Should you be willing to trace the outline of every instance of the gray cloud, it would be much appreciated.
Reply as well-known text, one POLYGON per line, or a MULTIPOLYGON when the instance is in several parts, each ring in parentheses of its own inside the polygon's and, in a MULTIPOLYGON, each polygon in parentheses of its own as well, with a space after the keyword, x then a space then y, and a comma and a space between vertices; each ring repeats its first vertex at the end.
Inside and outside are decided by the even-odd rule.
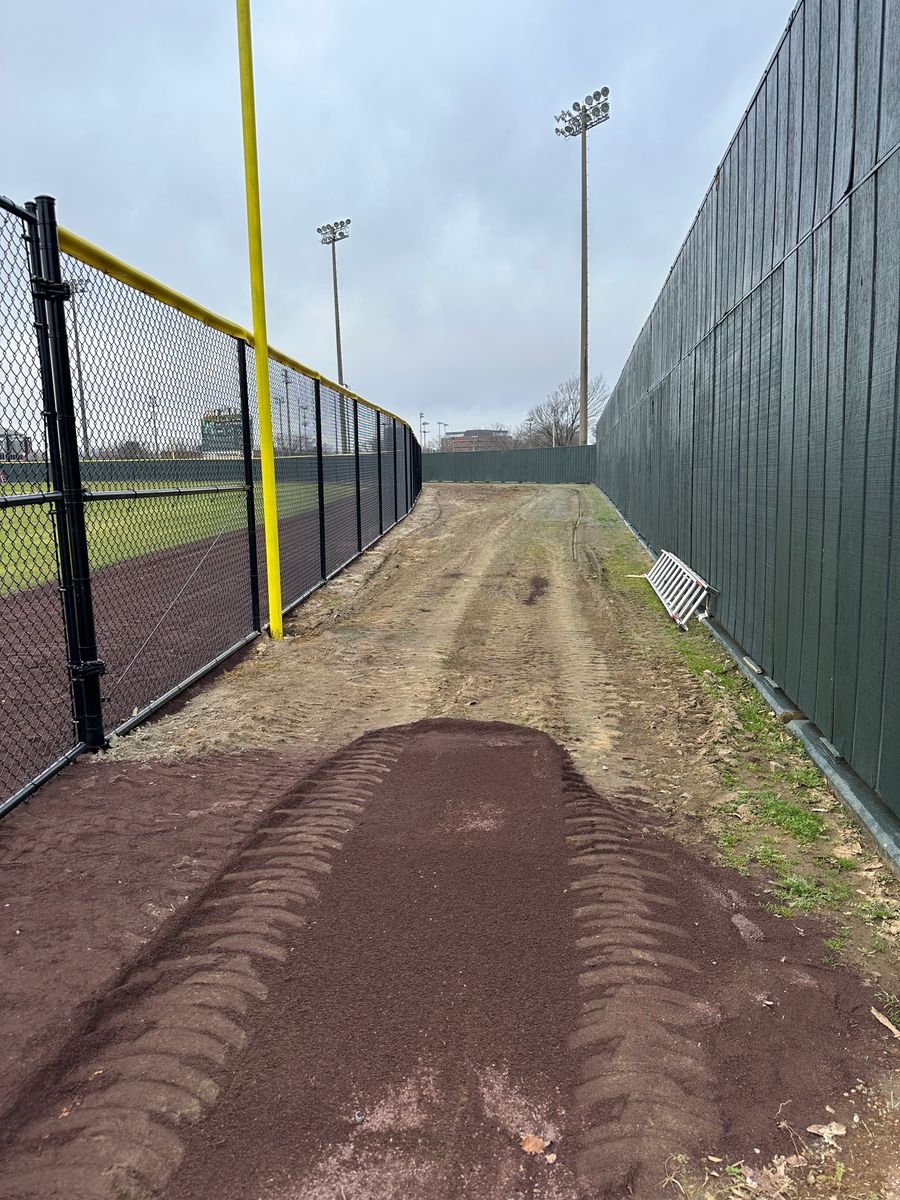
MULTIPOLYGON (((351 387, 416 423, 419 409, 454 426, 516 420, 576 366, 578 335, 578 147, 553 136, 553 113, 584 91, 606 84, 612 91, 613 118, 590 135, 591 366, 614 382, 790 12, 786 0, 647 0, 632 5, 539 0, 343 1, 255 0, 254 29, 270 338, 275 344, 329 374, 335 374, 329 260, 314 231, 321 222, 350 215, 354 233, 339 249, 346 377, 351 387)), ((44 191, 57 195, 62 223, 225 315, 249 324, 239 102, 233 5, 215 0, 167 0, 152 6, 49 0, 41 28, 24 5, 7 6, 0 66, 5 145, 0 190, 20 200, 44 191)))

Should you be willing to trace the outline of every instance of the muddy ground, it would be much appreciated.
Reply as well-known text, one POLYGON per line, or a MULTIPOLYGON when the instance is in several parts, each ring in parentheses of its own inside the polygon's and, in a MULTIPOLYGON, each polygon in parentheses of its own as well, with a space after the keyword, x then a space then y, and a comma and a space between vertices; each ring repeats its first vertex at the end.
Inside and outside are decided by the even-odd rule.
POLYGON ((895 1016, 897 891, 783 731, 766 719, 701 633, 680 641, 645 594, 640 550, 593 491, 577 488, 429 487, 406 523, 298 611, 282 644, 264 643, 176 711, 62 775, 0 828, 4 915, 0 1097, 9 1163, 0 1195, 339 1196, 832 1195, 888 1198, 900 1184, 893 1082, 900 1044, 869 1010, 895 1016), (428 717, 465 723, 391 732, 428 717), (522 1133, 548 1143, 537 1156, 520 1148, 522 1133), (212 914, 241 909, 239 933, 212 914), (175 1033, 170 991, 188 1014, 175 1033), (246 887, 273 893, 267 901, 228 893, 246 887), (806 1125, 844 1126, 823 1139, 806 1125), (498 720, 538 732, 486 729, 498 720))

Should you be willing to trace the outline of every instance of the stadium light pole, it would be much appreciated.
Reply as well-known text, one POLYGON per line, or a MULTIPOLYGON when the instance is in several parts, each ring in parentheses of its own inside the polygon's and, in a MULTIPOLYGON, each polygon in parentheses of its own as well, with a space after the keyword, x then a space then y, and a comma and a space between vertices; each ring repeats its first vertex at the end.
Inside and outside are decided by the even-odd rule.
POLYGON ((608 87, 604 87, 586 96, 583 103, 574 100, 571 109, 563 109, 555 118, 557 125, 554 133, 565 138, 581 137, 581 181, 582 185, 581 230, 581 342, 580 365, 580 444, 588 444, 588 264, 587 183, 587 131, 609 119, 608 87))
POLYGON ((338 379, 339 385, 344 386, 340 324, 337 267, 336 258, 336 243, 348 237, 350 232, 349 227, 351 223, 350 218, 318 227, 316 231, 320 236, 323 245, 330 245, 332 256, 335 327, 338 379))

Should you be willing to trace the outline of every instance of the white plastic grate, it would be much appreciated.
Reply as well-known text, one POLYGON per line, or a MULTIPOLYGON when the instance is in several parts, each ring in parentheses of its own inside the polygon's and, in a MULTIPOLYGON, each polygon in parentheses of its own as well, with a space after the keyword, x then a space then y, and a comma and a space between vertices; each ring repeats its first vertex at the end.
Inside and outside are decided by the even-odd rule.
POLYGON ((686 628, 688 620, 693 616, 712 590, 710 585, 671 552, 663 551, 645 577, 662 602, 667 612, 681 628, 686 628))

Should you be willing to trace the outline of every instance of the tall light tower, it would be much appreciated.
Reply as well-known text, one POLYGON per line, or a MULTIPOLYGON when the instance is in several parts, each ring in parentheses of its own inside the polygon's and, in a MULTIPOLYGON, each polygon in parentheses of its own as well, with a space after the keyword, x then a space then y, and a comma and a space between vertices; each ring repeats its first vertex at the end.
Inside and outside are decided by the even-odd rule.
POLYGON ((322 244, 331 246, 332 258, 336 345, 338 374, 338 382, 342 387, 344 383, 343 373, 338 291, 338 281, 336 259, 336 242, 349 237, 351 220, 347 219, 318 227, 316 232, 320 235, 322 244))
POLYGON ((581 136, 581 170, 582 192, 581 227, 581 344, 580 367, 580 444, 588 444, 588 278, 587 213, 587 131, 609 119, 608 87, 604 87, 586 96, 583 104, 578 101, 573 102, 571 109, 564 109, 555 118, 557 123, 556 134, 565 138, 581 136))

